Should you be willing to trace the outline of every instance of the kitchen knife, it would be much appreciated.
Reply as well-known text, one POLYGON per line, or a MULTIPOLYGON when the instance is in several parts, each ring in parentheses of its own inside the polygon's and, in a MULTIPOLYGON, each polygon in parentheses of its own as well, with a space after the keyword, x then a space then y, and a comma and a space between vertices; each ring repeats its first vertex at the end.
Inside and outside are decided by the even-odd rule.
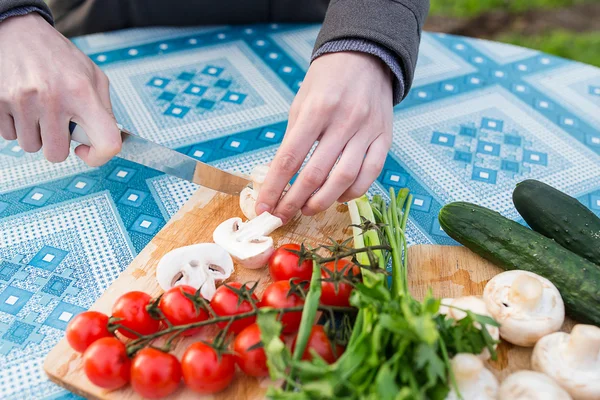
MULTIPOLYGON (((124 159, 135 162, 148 167, 220 192, 237 195, 250 183, 249 179, 226 172, 171 149, 140 137, 127 131, 122 126, 117 125, 120 130, 122 138, 122 148, 118 156, 124 159)), ((69 127, 72 140, 85 145, 91 145, 89 138, 81 127, 71 121, 69 127)))

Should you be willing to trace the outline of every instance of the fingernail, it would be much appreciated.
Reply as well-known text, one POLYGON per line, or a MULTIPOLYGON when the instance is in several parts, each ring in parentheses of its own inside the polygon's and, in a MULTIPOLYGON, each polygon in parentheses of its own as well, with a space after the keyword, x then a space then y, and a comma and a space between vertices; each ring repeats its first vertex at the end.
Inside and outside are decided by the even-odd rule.
POLYGON ((271 207, 268 205, 264 203, 260 203, 256 205, 256 211, 257 215, 259 215, 265 212, 271 212, 271 207))

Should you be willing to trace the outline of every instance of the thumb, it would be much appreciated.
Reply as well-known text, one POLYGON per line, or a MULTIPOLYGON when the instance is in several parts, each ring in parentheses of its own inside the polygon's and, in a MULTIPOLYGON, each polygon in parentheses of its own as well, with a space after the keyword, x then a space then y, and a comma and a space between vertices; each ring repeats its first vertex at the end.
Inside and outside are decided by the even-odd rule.
POLYGON ((120 131, 113 116, 105 107, 100 99, 96 94, 84 108, 84 110, 73 117, 72 120, 83 128, 89 139, 91 146, 83 145, 79 145, 75 150, 76 155, 80 157, 85 163, 92 167, 95 167, 103 165, 120 152, 122 143, 120 131))

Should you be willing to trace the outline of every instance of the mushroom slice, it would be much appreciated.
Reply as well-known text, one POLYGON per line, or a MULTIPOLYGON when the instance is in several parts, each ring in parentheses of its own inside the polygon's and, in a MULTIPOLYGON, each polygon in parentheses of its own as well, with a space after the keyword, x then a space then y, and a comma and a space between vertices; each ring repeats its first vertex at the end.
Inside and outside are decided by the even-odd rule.
POLYGON ((500 336, 507 341, 516 345, 527 347, 532 347, 541 337, 559 330, 563 324, 565 315, 564 303, 558 290, 549 280, 531 272, 518 270, 513 270, 501 273, 492 278, 486 285, 483 294, 483 298, 487 308, 492 316, 501 324, 500 331, 500 336))
POLYGON ((552 379, 543 373, 526 370, 521 370, 510 375, 501 383, 498 394, 498 400, 571 400, 571 396, 552 379))
POLYGON ((467 400, 497 400, 498 382, 494 375, 490 371, 485 368, 481 359, 473 354, 459 353, 451 361, 451 368, 456 380, 457 386, 461 397, 459 397, 454 388, 452 388, 445 400, 457 400, 461 398, 467 400))
POLYGON ((218 226, 213 233, 213 241, 224 248, 231 256, 243 266, 250 269, 256 269, 265 266, 274 250, 272 237, 267 236, 282 225, 282 220, 268 213, 264 213, 259 216, 245 223, 243 223, 241 218, 232 218, 225 221, 218 226))
POLYGON ((202 243, 178 248, 171 251, 162 257, 158 264, 156 272, 157 281, 162 289, 166 291, 175 286, 182 285, 187 285, 197 289, 201 288, 200 292, 204 298, 210 300, 216 289, 216 282, 227 279, 233 271, 233 262, 230 255, 221 247, 213 243, 202 243))
POLYGON ((263 184, 269 169, 268 165, 259 165, 254 167, 251 173, 252 187, 245 187, 240 194, 240 208, 245 217, 249 220, 256 218, 256 213, 255 209, 256 203, 261 186, 263 184))
MULTIPOLYGON (((439 311, 440 314, 446 315, 454 320, 458 321, 466 317, 466 313, 461 310, 469 310, 476 314, 487 316, 491 316, 484 302, 480 297, 474 296, 462 296, 464 297, 452 298, 446 298, 442 299, 439 311)), ((491 337, 497 342, 499 339, 499 327, 487 325, 486 328, 491 337)), ((492 356, 486 347, 479 356, 482 360, 487 360, 492 356)), ((481 329, 481 325, 476 322, 475 325, 478 329, 481 329)))
POLYGON ((600 328, 592 325, 579 324, 574 326, 570 334, 562 332, 557 332, 543 337, 536 344, 533 351, 531 360, 533 369, 544 373, 552 378, 576 400, 585 400, 600 399, 600 328))

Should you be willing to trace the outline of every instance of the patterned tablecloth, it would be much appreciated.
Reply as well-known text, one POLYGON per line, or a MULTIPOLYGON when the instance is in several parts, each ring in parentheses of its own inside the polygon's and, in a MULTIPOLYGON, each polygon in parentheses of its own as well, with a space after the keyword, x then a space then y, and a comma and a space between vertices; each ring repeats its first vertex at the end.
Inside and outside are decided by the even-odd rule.
MULTIPOLYGON (((411 243, 453 243, 438 226, 437 215, 442 205, 453 200, 473 201, 517 219, 510 195, 516 182, 533 176, 573 195, 593 210, 600 212, 600 70, 519 47, 440 34, 424 34, 413 90, 394 113, 394 144, 372 192, 384 193, 389 186, 410 188, 415 197, 408 231, 411 243)), ((97 170, 89 168, 73 156, 58 166, 44 161, 41 154, 25 155, 16 143, 0 140, 0 399, 35 399, 73 396, 48 381, 42 370, 43 357, 63 335, 66 324, 73 316, 89 307, 192 194, 196 186, 117 158, 97 170)), ((136 133, 223 169, 249 172, 253 165, 270 161, 284 135, 288 108, 302 81, 319 26, 270 25, 232 28, 138 29, 78 38, 73 41, 104 70, 111 80, 114 111, 119 122, 136 133)))

